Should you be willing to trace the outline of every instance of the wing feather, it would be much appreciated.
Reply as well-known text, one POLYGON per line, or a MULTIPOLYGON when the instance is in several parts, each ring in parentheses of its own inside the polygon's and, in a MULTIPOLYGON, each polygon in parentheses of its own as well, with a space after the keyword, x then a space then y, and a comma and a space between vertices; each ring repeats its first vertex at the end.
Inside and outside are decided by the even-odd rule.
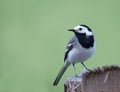
POLYGON ((68 56, 68 53, 72 50, 75 43, 75 41, 76 37, 74 35, 67 45, 65 52, 64 59, 64 63, 67 58, 68 56))

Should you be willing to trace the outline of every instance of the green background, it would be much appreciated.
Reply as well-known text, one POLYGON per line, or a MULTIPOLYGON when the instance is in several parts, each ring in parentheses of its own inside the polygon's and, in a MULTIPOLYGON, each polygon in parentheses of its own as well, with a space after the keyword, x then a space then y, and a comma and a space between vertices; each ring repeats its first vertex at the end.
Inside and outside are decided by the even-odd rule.
MULTIPOLYGON (((63 92, 63 86, 65 79, 70 76, 74 76, 73 68, 71 65, 64 75, 57 87, 53 87, 52 84, 59 70, 63 64, 64 53, 66 45, 68 41, 73 35, 73 33, 67 31, 67 29, 72 28, 79 24, 85 24, 91 27, 94 33, 97 44, 97 49, 95 55, 85 63, 89 68, 93 68, 97 66, 109 65, 113 64, 118 65, 120 64, 120 26, 120 0, 0 0, 0 92, 63 92)), ((81 64, 77 64, 78 75, 83 68, 81 64)))

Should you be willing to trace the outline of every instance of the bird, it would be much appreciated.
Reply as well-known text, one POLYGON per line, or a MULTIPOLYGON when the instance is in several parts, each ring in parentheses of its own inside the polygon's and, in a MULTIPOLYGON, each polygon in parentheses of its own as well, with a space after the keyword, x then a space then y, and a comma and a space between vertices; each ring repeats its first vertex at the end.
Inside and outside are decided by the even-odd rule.
POLYGON ((77 25, 77 26, 71 29, 68 29, 68 31, 70 31, 74 33, 73 37, 71 38, 66 47, 65 53, 64 56, 64 63, 57 76, 53 84, 53 86, 57 86, 61 78, 65 72, 68 67, 68 66, 72 64, 74 69, 75 75, 76 77, 77 75, 77 74, 75 66, 76 63, 81 63, 86 70, 90 71, 90 69, 88 69, 84 63, 87 60, 93 55, 96 50, 96 42, 94 38, 94 35, 91 29, 91 28, 84 24, 80 24, 82 25, 77 25))

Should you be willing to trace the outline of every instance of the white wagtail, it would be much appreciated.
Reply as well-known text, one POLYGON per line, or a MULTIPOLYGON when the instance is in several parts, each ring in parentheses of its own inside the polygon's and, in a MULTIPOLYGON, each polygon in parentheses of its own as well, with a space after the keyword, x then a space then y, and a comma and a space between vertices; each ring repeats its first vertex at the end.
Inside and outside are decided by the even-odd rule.
POLYGON ((57 76, 53 84, 55 86, 57 85, 61 78, 64 73, 70 64, 73 64, 74 69, 75 73, 75 76, 77 76, 77 75, 75 67, 75 63, 81 62, 80 63, 88 70, 89 70, 85 65, 83 62, 90 58, 94 53, 96 49, 96 46, 93 33, 91 29, 88 26, 84 25, 80 25, 76 26, 74 29, 70 29, 67 31, 70 31, 74 32, 75 35, 74 35, 68 43, 66 49, 64 57, 64 64, 57 76))

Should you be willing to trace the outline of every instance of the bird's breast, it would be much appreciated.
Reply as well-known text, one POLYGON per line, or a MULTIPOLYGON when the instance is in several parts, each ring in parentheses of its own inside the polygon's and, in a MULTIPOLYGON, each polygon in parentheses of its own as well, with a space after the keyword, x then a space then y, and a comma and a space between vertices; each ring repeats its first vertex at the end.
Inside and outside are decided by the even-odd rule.
POLYGON ((68 59, 70 63, 84 62, 85 61, 91 57, 94 53, 95 51, 95 47, 87 49, 83 48, 80 46, 81 47, 76 47, 71 50, 68 55, 68 59))

